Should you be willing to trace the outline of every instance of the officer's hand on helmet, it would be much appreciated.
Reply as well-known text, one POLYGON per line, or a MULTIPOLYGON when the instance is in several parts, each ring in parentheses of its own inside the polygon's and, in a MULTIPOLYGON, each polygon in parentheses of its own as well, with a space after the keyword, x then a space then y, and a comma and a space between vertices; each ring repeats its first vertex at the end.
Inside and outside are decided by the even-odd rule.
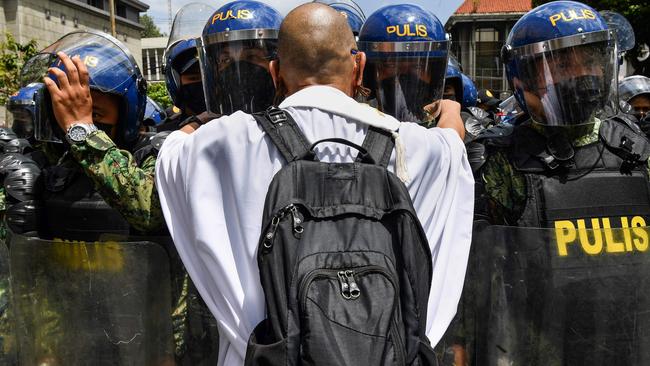
POLYGON ((58 85, 48 76, 44 77, 44 82, 51 96, 53 111, 59 126, 65 131, 74 123, 83 123, 92 124, 92 115, 93 111, 92 102, 89 85, 89 73, 85 65, 78 55, 72 58, 62 52, 58 52, 58 56, 65 67, 65 71, 54 67, 49 69, 49 74, 55 76, 58 81, 58 85))

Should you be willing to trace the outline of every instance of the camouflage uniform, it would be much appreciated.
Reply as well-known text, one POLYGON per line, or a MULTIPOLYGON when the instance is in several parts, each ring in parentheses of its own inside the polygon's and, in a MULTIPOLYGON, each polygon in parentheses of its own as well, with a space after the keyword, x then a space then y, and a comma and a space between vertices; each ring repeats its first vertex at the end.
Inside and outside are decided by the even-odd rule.
POLYGON ((149 233, 161 231, 164 227, 164 222, 157 191, 155 187, 155 165, 156 159, 153 155, 148 157, 138 166, 130 152, 118 149, 114 142, 102 131, 98 131, 87 138, 85 143, 71 145, 71 152, 88 177, 93 181, 98 191, 107 203, 120 212, 130 225, 138 231, 149 233))

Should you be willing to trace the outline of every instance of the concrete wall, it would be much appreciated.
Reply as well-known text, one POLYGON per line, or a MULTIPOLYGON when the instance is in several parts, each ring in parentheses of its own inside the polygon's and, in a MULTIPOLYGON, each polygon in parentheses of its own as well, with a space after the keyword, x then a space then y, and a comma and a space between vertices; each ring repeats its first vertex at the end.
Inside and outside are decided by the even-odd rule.
POLYGON ((0 0, 0 34, 4 33, 6 26, 5 14, 4 7, 4 0, 0 0))

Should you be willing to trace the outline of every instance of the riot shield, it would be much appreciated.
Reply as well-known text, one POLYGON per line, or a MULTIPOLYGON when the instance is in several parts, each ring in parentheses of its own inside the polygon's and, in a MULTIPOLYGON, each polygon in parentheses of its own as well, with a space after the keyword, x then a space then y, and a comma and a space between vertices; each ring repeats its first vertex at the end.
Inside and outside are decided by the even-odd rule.
POLYGON ((171 299, 172 303, 171 315, 172 329, 174 341, 174 353, 176 365, 216 365, 218 361, 218 354, 219 338, 217 321, 209 310, 189 277, 173 242, 169 236, 124 236, 112 233, 99 236, 99 241, 136 242, 146 241, 157 243, 165 250, 169 258, 170 268, 171 299))
POLYGON ((650 355, 650 230, 645 227, 634 227, 645 223, 641 220, 621 218, 622 228, 612 230, 608 219, 602 219, 600 224, 591 221, 593 229, 588 229, 584 220, 558 222, 555 229, 540 229, 479 225, 475 227, 465 286, 457 317, 444 338, 447 353, 465 352, 471 365, 650 365, 650 355))
POLYGON ((0 365, 11 365, 15 364, 16 349, 15 344, 15 339, 12 319, 13 319, 10 306, 10 282, 9 253, 3 238, 0 242, 0 365))
POLYGON ((20 365, 173 365, 173 345, 171 320, 170 274, 169 259, 165 251, 159 244, 151 242, 124 242, 108 241, 88 243, 82 242, 50 241, 9 234, 13 309, 20 365))

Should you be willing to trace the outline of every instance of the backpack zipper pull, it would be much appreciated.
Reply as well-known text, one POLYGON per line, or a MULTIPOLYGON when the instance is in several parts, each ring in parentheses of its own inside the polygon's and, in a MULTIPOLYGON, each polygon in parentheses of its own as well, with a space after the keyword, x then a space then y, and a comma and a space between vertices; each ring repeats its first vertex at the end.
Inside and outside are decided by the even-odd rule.
POLYGON ((304 231, 304 227, 302 226, 303 220, 300 215, 298 208, 294 205, 291 205, 290 208, 289 207, 292 216, 293 230, 293 231, 299 239, 301 235, 304 231))
POLYGON ((283 212, 280 212, 272 218, 272 221, 271 226, 265 235, 263 245, 266 251, 268 252, 272 249, 274 240, 276 233, 278 227, 281 219, 284 214, 283 212))
POLYGON ((354 277, 354 272, 351 270, 345 271, 345 273, 347 280, 349 284, 349 289, 350 299, 354 300, 360 297, 360 289, 357 284, 354 277))
POLYGON ((347 281, 348 281, 345 274, 345 271, 339 271, 337 274, 338 276, 341 288, 341 293, 344 299, 348 300, 351 298, 350 295, 350 287, 347 281))

